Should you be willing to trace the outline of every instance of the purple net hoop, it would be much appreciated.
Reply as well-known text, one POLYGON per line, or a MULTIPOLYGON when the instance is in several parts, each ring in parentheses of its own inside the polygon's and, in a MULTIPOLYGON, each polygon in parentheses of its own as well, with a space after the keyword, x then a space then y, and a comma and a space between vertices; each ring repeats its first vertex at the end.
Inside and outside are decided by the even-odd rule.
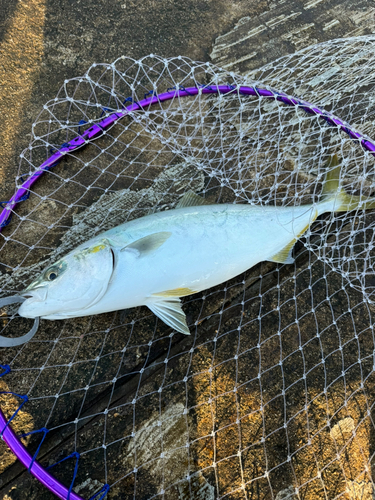
POLYGON ((63 500, 69 499, 70 500, 85 500, 80 496, 72 491, 71 491, 69 496, 69 489, 52 476, 52 475, 35 460, 32 457, 25 447, 11 428, 6 419, 2 411, 0 409, 0 428, 4 430, 2 436, 2 438, 10 449, 28 470, 30 466, 30 473, 59 498, 63 500))
POLYGON ((39 166, 38 170, 25 181, 5 206, 0 215, 0 231, 5 226, 15 206, 20 202, 37 179, 47 170, 54 166, 67 154, 76 150, 102 135, 105 130, 130 113, 158 103, 174 99, 176 97, 186 97, 201 94, 212 94, 219 93, 224 95, 236 92, 244 95, 259 96, 280 101, 287 105, 300 107, 306 112, 320 117, 332 126, 336 127, 361 144, 363 148, 375 156, 375 144, 371 139, 356 131, 348 124, 329 112, 323 110, 308 102, 296 98, 275 90, 270 90, 263 88, 242 86, 236 87, 228 85, 218 85, 220 86, 192 87, 171 91, 158 95, 154 95, 126 107, 123 111, 111 114, 97 124, 92 126, 82 134, 73 139, 39 166))
MULTIPOLYGON (((0 214, 0 231, 6 225, 15 207, 27 194, 30 188, 45 171, 56 165, 66 154, 76 150, 102 135, 104 131, 131 112, 141 110, 152 105, 179 97, 186 97, 201 94, 238 94, 264 97, 282 102, 287 105, 301 108, 306 112, 317 116, 325 120, 329 125, 337 127, 339 131, 345 132, 349 137, 358 142, 361 146, 375 157, 375 143, 368 137, 354 130, 351 126, 334 115, 308 102, 296 98, 279 91, 256 87, 222 85, 214 86, 191 87, 173 90, 157 95, 153 95, 138 102, 134 102, 119 112, 111 114, 98 123, 93 125, 82 134, 76 137, 57 151, 41 164, 35 173, 28 178, 15 192, 0 214)), ((10 449, 22 463, 42 484, 62 500, 84 500, 81 496, 71 491, 56 479, 42 466, 33 458, 12 429, 0 408, 0 427, 3 431, 2 438, 10 449)))

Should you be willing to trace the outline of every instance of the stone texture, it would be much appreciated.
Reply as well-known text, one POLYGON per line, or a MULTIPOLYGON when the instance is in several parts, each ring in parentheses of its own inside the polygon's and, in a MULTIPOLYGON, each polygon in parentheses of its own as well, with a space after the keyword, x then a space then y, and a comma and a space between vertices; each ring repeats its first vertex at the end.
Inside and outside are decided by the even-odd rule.
POLYGON ((375 32, 374 8, 373 3, 368 0, 360 0, 354 4, 349 0, 315 0, 303 2, 299 0, 285 1, 276 0, 269 3, 269 8, 257 16, 249 15, 239 20, 233 29, 216 38, 211 55, 213 62, 227 70, 242 73, 246 73, 267 63, 308 46, 335 38, 354 36, 359 36, 375 32))

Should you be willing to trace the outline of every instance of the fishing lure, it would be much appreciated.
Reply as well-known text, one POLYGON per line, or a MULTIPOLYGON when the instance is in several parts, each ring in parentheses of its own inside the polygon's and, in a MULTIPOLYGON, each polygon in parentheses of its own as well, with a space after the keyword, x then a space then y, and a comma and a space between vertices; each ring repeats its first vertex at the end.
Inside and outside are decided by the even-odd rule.
MULTIPOLYGON (((317 217, 324 213, 350 211, 358 208, 369 209, 375 208, 375 199, 350 195, 339 187, 339 173, 338 158, 335 154, 331 159, 320 201, 313 204, 289 207, 230 204, 207 205, 204 199, 191 192, 185 194, 175 209, 148 215, 125 223, 100 234, 79 246, 49 267, 18 296, 9 297, 0 302, 0 306, 5 305, 7 300, 22 301, 18 314, 27 318, 54 320, 86 316, 145 305, 165 323, 180 333, 190 334, 179 298, 210 288, 234 277, 262 261, 270 261, 287 264, 293 263, 292 250, 296 241, 304 234, 317 217)), ((29 340, 38 328, 36 322, 33 328, 27 335, 17 338, 0 337, 0 346, 14 346, 29 340)))

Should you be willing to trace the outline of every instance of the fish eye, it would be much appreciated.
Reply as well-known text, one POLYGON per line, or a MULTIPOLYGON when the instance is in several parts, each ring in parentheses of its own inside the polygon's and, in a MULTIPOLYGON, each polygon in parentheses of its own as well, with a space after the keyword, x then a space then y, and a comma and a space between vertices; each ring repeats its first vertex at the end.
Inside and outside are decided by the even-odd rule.
POLYGON ((52 281, 57 278, 57 273, 53 271, 52 271, 47 274, 47 279, 50 281, 52 281))

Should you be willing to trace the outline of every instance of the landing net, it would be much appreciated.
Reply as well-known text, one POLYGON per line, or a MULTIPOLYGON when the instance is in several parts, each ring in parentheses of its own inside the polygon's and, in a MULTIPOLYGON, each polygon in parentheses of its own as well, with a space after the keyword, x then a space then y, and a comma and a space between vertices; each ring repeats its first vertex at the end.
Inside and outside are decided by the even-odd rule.
MULTIPOLYGON (((373 492, 374 423, 372 418, 375 392, 374 361, 374 211, 358 209, 349 213, 332 213, 321 216, 295 245, 293 266, 264 262, 228 282, 182 300, 191 334, 188 338, 171 330, 145 307, 65 321, 42 321, 35 337, 24 346, 1 350, 2 366, 0 407, 3 412, 2 435, 40 482, 32 482, 34 498, 49 498, 46 486, 62 499, 124 498, 203 499, 372 499, 373 492)), ((5 205, 1 220, 1 295, 6 296, 23 290, 41 270, 80 243, 113 226, 149 213, 174 208, 183 194, 191 190, 213 203, 295 206, 319 201, 330 155, 337 153, 342 164, 340 183, 350 195, 373 196, 374 186, 375 36, 335 40, 311 47, 267 65, 245 77, 184 58, 166 59, 152 55, 137 61, 123 56, 112 64, 94 64, 85 75, 65 82, 56 98, 47 103, 33 125, 30 145, 20 156, 15 198, 5 205)), ((33 322, 16 316, 17 306, 3 308, 1 336, 23 336, 33 322)), ((3 488, 22 485, 14 454, 2 443, 3 488)))

